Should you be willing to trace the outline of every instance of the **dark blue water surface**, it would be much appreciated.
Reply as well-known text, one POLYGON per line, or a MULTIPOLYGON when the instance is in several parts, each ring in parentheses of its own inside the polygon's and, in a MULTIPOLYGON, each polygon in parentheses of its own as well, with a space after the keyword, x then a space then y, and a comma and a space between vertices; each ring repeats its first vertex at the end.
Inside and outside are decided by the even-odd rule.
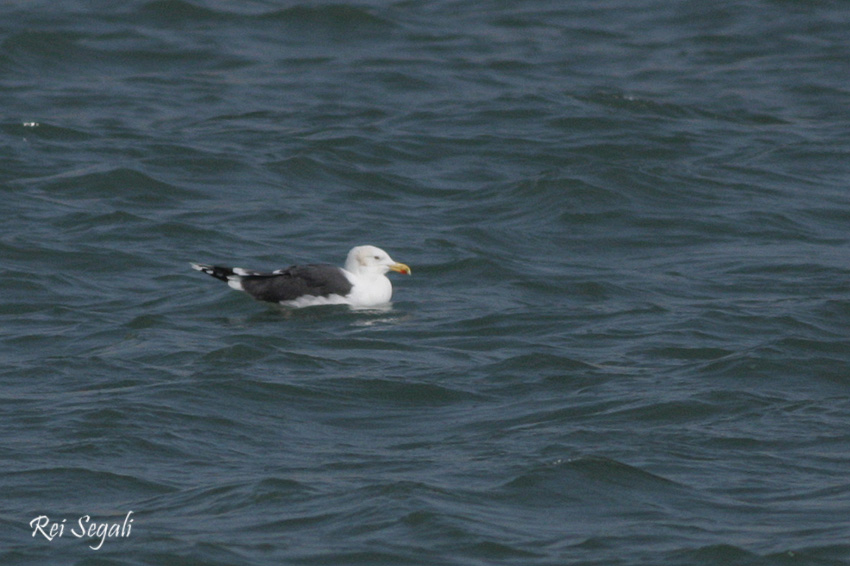
POLYGON ((450 1, 130 1, 5 2, 0 9, 0 561, 5 565, 632 565, 846 565, 850 559, 850 8, 840 1, 450 1), (393 308, 361 312, 338 306, 289 311, 267 307, 189 268, 190 260, 268 270, 302 262, 342 263, 351 245, 378 244, 413 269, 412 277, 396 276, 393 308))

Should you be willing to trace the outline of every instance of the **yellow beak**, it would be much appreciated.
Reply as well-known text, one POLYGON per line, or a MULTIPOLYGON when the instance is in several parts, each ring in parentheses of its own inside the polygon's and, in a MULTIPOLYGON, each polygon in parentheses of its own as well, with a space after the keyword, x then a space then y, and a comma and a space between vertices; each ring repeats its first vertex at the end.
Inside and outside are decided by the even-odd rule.
POLYGON ((390 270, 404 274, 410 275, 411 271, 409 267, 405 264, 401 263, 395 263, 389 267, 390 270))

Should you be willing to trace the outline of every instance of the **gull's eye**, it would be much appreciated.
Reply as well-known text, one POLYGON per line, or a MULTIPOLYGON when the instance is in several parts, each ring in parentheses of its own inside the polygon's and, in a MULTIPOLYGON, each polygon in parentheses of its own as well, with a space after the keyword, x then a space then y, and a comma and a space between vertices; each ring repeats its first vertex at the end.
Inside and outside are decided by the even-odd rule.
POLYGON ((378 255, 374 256, 375 261, 376 260, 380 260, 380 256, 376 256, 378 255))

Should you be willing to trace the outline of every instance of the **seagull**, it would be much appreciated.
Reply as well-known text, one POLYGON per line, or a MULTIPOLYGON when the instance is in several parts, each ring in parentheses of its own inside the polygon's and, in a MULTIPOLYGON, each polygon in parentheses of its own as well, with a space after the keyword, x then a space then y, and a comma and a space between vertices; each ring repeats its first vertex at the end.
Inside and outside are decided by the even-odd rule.
POLYGON ((299 308, 318 305, 345 304, 359 308, 373 307, 389 303, 392 296, 392 285, 386 274, 390 271, 410 275, 411 269, 405 264, 396 262, 382 249, 369 245, 353 247, 348 254, 344 268, 326 264, 295 265, 270 272, 265 272, 195 263, 190 264, 193 268, 225 282, 232 288, 246 293, 257 300, 278 303, 285 306, 299 308))

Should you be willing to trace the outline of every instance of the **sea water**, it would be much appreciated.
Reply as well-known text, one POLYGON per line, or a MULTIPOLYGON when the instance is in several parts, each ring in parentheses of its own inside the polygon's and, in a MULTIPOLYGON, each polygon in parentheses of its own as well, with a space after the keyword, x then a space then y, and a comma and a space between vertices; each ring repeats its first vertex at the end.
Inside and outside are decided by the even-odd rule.
POLYGON ((838 1, 398 1, 331 2, 134 0, 126 2, 6 2, 0 9, 0 260, 0 562, 6 565, 569 565, 849 564, 850 560, 850 236, 850 8, 838 1), (393 306, 368 312, 333 306, 293 311, 266 306, 190 269, 190 260, 266 270, 304 262, 342 263, 350 246, 376 244, 413 269, 412 277, 393 275, 393 306))

